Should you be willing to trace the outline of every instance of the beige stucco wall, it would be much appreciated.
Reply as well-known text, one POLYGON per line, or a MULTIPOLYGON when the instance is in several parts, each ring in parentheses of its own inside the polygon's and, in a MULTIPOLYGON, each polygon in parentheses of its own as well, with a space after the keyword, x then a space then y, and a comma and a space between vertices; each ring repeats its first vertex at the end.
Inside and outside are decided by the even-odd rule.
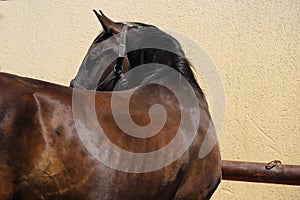
MULTIPOLYGON (((242 1, 229 0, 225 1, 169 0, 162 1, 154 0, 127 1, 115 0, 87 1, 80 0, 74 1, 70 0, 58 1, 9 0, 0 2, 0 71, 8 72, 67 85, 76 72, 91 42, 100 30, 99 24, 92 12, 92 8, 101 9, 110 17, 119 21, 139 21, 152 24, 167 29, 176 31, 194 40, 203 46, 216 64, 224 83, 226 94, 226 117, 223 131, 220 140, 223 159, 266 162, 277 159, 286 164, 300 164, 300 64, 300 45, 299 41, 300 15, 300 1, 296 0, 284 1, 270 0, 256 1, 258 0, 242 1)), ((212 199, 300 199, 300 187, 264 184, 223 181, 212 199)))

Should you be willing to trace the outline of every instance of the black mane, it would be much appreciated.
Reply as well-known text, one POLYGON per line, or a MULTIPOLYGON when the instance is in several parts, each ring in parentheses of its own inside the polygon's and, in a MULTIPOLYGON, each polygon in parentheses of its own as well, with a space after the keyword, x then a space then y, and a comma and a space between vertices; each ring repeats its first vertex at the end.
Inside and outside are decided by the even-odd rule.
MULTIPOLYGON (((134 28, 137 28, 141 30, 140 39, 138 39, 133 43, 128 45, 138 46, 140 42, 141 43, 149 43, 149 46, 151 46, 151 43, 160 42, 166 42, 165 46, 171 51, 168 51, 160 49, 150 48, 128 52, 128 56, 131 64, 131 69, 142 64, 151 63, 157 63, 166 65, 174 69, 183 75, 190 84, 204 97, 204 93, 198 84, 191 69, 191 66, 182 49, 180 43, 176 39, 152 25, 142 23, 138 22, 131 22, 127 23, 134 28), (142 31, 145 27, 149 27, 153 28, 151 33, 144 34, 142 31), (142 58, 144 59, 138 59, 138 57, 142 58), (146 37, 142 36, 146 35, 146 37)), ((141 82, 142 83, 147 82, 147 77, 140 76, 146 80, 141 82)), ((134 49, 136 47, 131 47, 134 49)), ((159 70, 156 71, 159 73, 159 70)))

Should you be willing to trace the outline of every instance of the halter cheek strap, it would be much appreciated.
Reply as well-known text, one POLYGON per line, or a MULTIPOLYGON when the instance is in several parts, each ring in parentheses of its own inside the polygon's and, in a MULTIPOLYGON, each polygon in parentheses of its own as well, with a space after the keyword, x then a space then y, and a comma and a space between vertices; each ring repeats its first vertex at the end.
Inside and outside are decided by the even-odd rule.
POLYGON ((127 25, 124 25, 121 32, 120 38, 120 42, 118 48, 118 57, 116 61, 116 64, 113 71, 102 81, 98 84, 96 90, 104 90, 111 82, 116 80, 121 79, 120 82, 121 86, 124 88, 128 87, 128 83, 126 79, 124 78, 123 67, 124 66, 122 66, 126 50, 126 39, 127 29, 127 25))

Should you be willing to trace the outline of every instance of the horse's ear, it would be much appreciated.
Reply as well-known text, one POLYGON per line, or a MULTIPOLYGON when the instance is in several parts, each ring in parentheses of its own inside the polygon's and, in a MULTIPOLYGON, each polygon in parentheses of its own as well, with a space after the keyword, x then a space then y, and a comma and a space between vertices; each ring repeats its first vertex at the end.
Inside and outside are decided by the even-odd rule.
POLYGON ((101 24, 104 30, 107 32, 114 34, 120 33, 122 29, 121 27, 117 26, 115 22, 114 22, 110 19, 105 16, 101 10, 100 11, 99 9, 100 15, 97 11, 93 10, 101 24))

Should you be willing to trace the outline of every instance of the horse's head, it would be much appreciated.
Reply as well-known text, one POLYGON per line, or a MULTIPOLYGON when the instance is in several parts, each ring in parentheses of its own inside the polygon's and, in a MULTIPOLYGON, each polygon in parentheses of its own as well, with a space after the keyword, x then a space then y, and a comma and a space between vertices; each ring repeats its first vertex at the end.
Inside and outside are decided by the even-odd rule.
POLYGON ((163 65, 170 67, 176 70, 189 81, 190 84, 202 94, 202 92, 195 79, 189 64, 179 43, 176 39, 164 32, 154 26, 141 23, 133 22, 127 24, 114 22, 108 18, 100 11, 100 13, 94 11, 102 26, 103 31, 93 42, 75 78, 71 83, 71 87, 78 87, 83 89, 112 91, 116 86, 120 89, 125 89, 160 78, 162 73, 165 68, 160 67, 163 65), (143 65, 148 68, 140 74, 132 76, 130 69, 143 65), (128 83, 126 87, 116 85, 119 79, 123 77, 123 73, 128 83))

